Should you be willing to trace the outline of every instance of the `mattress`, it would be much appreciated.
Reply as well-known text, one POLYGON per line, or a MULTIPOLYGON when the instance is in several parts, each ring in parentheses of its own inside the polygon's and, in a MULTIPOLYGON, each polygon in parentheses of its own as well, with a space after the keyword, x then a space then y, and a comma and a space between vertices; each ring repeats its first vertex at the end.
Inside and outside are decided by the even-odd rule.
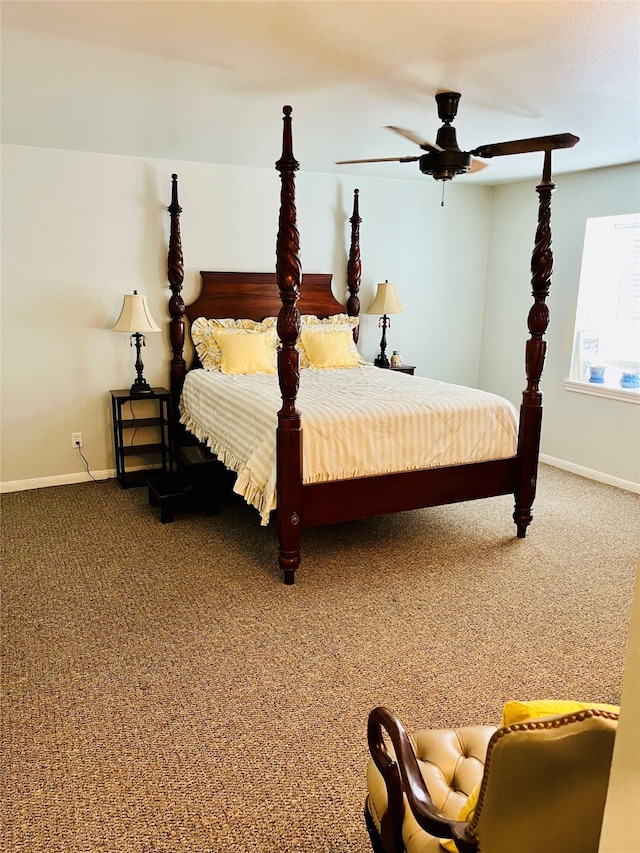
MULTIPOLYGON (((352 369, 302 370, 296 406, 301 413, 303 436, 303 483, 311 483, 505 458, 516 455, 519 414, 509 401, 488 392, 378 368, 369 364, 352 369)), ((237 475, 234 490, 259 511, 262 525, 268 523, 271 511, 276 508, 276 439, 277 413, 282 404, 277 376, 265 374, 230 376, 197 368, 187 374, 180 403, 181 423, 237 475)))

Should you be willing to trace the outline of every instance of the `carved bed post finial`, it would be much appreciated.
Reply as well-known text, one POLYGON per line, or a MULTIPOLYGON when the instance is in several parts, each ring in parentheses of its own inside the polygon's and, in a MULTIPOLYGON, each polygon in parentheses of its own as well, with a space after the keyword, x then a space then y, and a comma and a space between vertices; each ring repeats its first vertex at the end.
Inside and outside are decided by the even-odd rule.
MULTIPOLYGON (((361 266, 359 236, 360 225, 362 221, 359 215, 359 189, 354 189, 353 215, 350 219, 351 227, 351 238, 349 256, 347 268, 347 285, 350 294, 347 301, 347 312, 349 316, 359 316, 360 310, 360 303, 358 295, 361 282, 361 266)), ((356 344, 359 337, 359 325, 353 333, 356 344)))
POLYGON ((543 370, 547 344, 544 338, 549 322, 549 310, 546 302, 551 282, 553 262, 550 220, 551 216, 551 196, 556 187, 551 178, 551 151, 545 151, 543 172, 540 184, 536 188, 539 198, 538 222, 531 262, 533 303, 528 316, 528 325, 530 336, 526 343, 525 363, 527 382, 520 413, 521 420, 518 451, 521 458, 520 481, 516 495, 516 503, 513 518, 516 523, 518 537, 524 538, 527 526, 532 521, 531 508, 535 497, 542 414, 542 393, 539 386, 543 370))
POLYGON ((295 189, 295 171, 300 167, 293 155, 291 120, 292 107, 284 105, 282 155, 275 165, 281 177, 281 199, 276 249, 276 278, 282 305, 278 315, 277 328, 281 346, 278 356, 278 374, 283 406, 278 413, 277 442, 277 505, 278 533, 280 545, 279 563, 284 573, 285 583, 291 584, 300 561, 302 468, 302 442, 300 414, 295 405, 299 386, 299 355, 296 345, 301 329, 301 318, 296 304, 299 297, 301 276, 301 266, 299 256, 299 234, 296 222, 295 189))
POLYGON ((172 319, 169 326, 170 341, 173 354, 170 366, 170 387, 172 394, 172 411, 175 425, 178 419, 178 408, 180 395, 186 371, 186 365, 183 355, 185 334, 184 329, 184 320, 185 306, 181 293, 184 276, 183 255, 182 251, 179 219, 182 209, 178 202, 177 174, 172 174, 172 186, 171 203, 168 209, 171 221, 168 254, 168 280, 172 295, 169 302, 169 312, 172 319))

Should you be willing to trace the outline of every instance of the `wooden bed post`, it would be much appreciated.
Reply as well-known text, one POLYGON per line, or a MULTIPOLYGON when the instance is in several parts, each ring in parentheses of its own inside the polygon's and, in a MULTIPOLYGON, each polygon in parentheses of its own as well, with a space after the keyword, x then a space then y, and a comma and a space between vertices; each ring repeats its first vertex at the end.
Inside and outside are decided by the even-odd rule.
POLYGON ((539 195, 538 225, 531 262, 533 303, 528 316, 528 327, 531 336, 526 344, 525 362, 527 381, 520 412, 520 423, 518 449, 520 460, 520 473, 515 499, 515 509, 513 518, 517 526, 517 537, 523 538, 532 519, 531 508, 535 497, 542 417, 542 394, 539 385, 543 369, 547 345, 544 336, 549 323, 549 311, 546 301, 550 288, 553 263, 550 222, 551 196, 555 186, 551 179, 551 151, 545 151, 543 172, 541 182, 536 188, 539 195))
POLYGON ((182 251, 179 219, 182 209, 178 202, 177 174, 172 174, 172 186, 171 203, 168 209, 170 213, 170 233, 168 253, 168 279, 172 295, 169 302, 169 312, 172 319, 169 326, 171 344, 173 355, 170 365, 170 387, 172 398, 172 418, 174 429, 179 422, 178 407, 186 370, 186 364, 183 354, 185 336, 184 323, 185 305, 181 294, 184 275, 183 255, 182 251))
POLYGON ((282 407, 278 413, 278 423, 276 435, 277 459, 277 526, 279 542, 279 564, 283 571, 285 584, 293 584, 296 570, 300 562, 300 546, 302 526, 302 436, 300 412, 295 408, 299 384, 299 355, 296 345, 301 329, 301 318, 296 304, 300 294, 301 266, 299 256, 299 234, 296 223, 295 188, 295 171, 300 167, 293 154, 290 106, 284 106, 282 157, 275 163, 281 177, 281 200, 276 248, 276 278, 282 303, 277 322, 277 330, 282 345, 278 353, 278 376, 282 399, 282 407))
MULTIPOLYGON (((354 190, 353 214, 350 219, 351 227, 351 239, 347 270, 347 286, 350 293, 346 303, 348 316, 359 316, 360 310, 360 303, 358 295, 361 282, 361 266, 359 234, 361 219, 359 215, 359 189, 354 190)), ((354 339, 357 344, 359 337, 359 323, 353 333, 354 339)))

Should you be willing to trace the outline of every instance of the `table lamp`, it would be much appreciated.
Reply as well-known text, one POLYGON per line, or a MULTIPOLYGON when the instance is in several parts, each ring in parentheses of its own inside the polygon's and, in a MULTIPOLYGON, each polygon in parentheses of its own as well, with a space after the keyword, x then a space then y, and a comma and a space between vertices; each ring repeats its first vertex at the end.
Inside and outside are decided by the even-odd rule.
POLYGON ((131 395, 143 395, 152 393, 152 389, 143 377, 143 364, 141 356, 141 346, 145 346, 145 333, 161 331, 160 327, 156 324, 152 317, 144 295, 140 295, 134 290, 133 294, 125 294, 123 304, 119 318, 113 328, 114 331, 130 333, 130 345, 133 346, 135 338, 136 354, 135 368, 137 372, 137 376, 130 389, 131 395))
POLYGON ((380 353, 374 361, 374 364, 379 367, 389 368, 390 364, 385 352, 387 344, 386 339, 386 330, 391 324, 388 315, 405 313, 395 292, 395 284, 386 281, 383 283, 378 283, 375 299, 366 313, 382 315, 379 320, 378 327, 382 329, 382 335, 380 345, 380 353))

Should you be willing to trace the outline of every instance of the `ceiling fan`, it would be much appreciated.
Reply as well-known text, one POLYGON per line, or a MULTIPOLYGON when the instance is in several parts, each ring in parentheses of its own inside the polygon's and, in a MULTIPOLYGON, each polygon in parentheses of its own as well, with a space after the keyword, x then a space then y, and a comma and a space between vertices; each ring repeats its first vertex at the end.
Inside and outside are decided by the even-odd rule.
POLYGON ((388 128, 415 143, 426 153, 415 156, 394 157, 337 161, 337 164, 347 164, 381 162, 412 162, 419 161, 419 167, 421 172, 432 176, 435 180, 446 181, 453 179, 455 175, 480 171, 488 165, 475 157, 487 158, 572 147, 580 140, 577 136, 568 133, 524 139, 480 146, 470 151, 462 151, 458 146, 455 129, 452 124, 456 116, 461 94, 456 92, 441 92, 435 95, 439 116, 443 123, 437 133, 435 144, 420 139, 417 134, 399 127, 388 126, 388 128))

